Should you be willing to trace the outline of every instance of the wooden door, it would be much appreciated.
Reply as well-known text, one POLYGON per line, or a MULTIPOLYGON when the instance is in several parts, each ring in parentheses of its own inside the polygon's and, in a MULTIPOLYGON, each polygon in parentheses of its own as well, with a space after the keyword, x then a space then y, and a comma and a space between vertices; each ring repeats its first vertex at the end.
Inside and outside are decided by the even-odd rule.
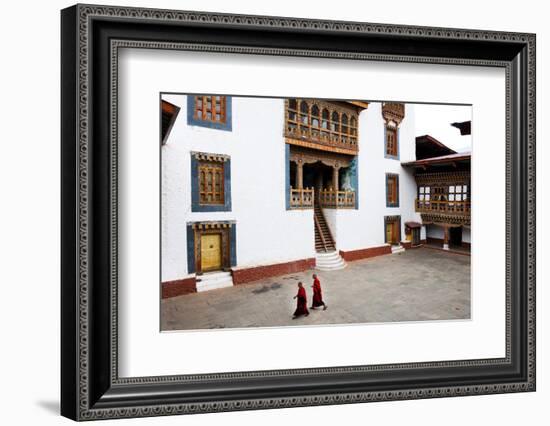
POLYGON ((393 230, 394 226, 393 222, 388 222, 390 223, 386 223, 386 242, 390 244, 393 244, 393 238, 394 240, 393 234, 394 234, 393 230))
POLYGON ((201 235, 201 270, 204 272, 222 269, 222 239, 221 233, 214 233, 212 234, 205 234, 201 235))
POLYGON ((420 228, 413 228, 412 231, 412 244, 415 245, 419 245, 420 243, 420 228))

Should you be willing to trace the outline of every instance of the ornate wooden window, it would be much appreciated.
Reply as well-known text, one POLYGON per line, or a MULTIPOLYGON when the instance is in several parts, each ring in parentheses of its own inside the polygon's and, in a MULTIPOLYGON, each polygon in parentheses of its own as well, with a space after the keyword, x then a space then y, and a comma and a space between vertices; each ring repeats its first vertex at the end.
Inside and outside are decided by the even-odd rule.
POLYGON ((386 156, 394 157, 398 157, 398 142, 397 138, 398 136, 398 132, 397 127, 393 127, 387 126, 386 129, 386 156))
POLYGON ((341 117, 341 137, 343 142, 347 144, 349 131, 348 122, 348 118, 347 114, 343 113, 341 117))
POLYGON ((198 170, 199 168, 199 203, 202 205, 224 205, 224 163, 213 161, 199 161, 198 170))
POLYGON ((399 159, 399 133, 398 128, 405 116, 405 105, 400 103, 392 103, 386 102, 382 104, 382 114, 385 124, 385 158, 399 159))
POLYGON ((357 120, 355 116, 352 116, 350 120, 350 136, 353 138, 357 136, 357 120))
POLYGON ((455 201, 460 202, 469 200, 468 199, 468 185, 450 185, 448 191, 448 198, 449 202, 453 202, 455 201))
POLYGON ((231 130, 231 97, 216 95, 199 95, 195 96, 189 96, 188 109, 188 124, 224 130, 231 130))
POLYGON ((428 221, 440 221, 444 220, 449 223, 460 224, 470 224, 470 200, 471 196, 470 175, 470 171, 460 171, 456 172, 448 172, 417 174, 415 177, 418 189, 415 211, 422 213, 423 220, 428 221))
POLYGON ((340 123, 340 119, 339 115, 337 111, 334 111, 333 110, 330 124, 330 128, 331 132, 339 133, 340 132, 340 128, 339 123, 340 123))
POLYGON ((432 192, 432 199, 436 201, 447 201, 447 192, 446 187, 442 186, 434 186, 432 192))
POLYGON ((429 202, 430 198, 430 187, 428 186, 419 186, 418 189, 418 199, 421 201, 425 202, 429 202))
POLYGON ((322 129, 324 129, 328 130, 329 128, 329 122, 330 118, 329 117, 329 113, 328 109, 324 108, 322 112, 322 126, 321 124, 322 129))
POLYGON ((218 123, 225 123, 226 119, 226 96, 195 96, 195 104, 194 115, 196 120, 208 121, 218 123))
POLYGON ((192 211, 231 211, 230 188, 230 158, 225 155, 193 152, 191 156, 192 180, 192 211))
POLYGON ((300 121, 304 126, 302 127, 306 130, 307 130, 307 126, 309 126, 309 107, 307 102, 303 100, 300 104, 300 121))
POLYGON ((395 174, 386 174, 386 207, 399 207, 399 175, 395 174))
POLYGON ((335 103, 314 99, 292 99, 287 100, 285 135, 293 140, 298 144, 309 143, 324 145, 328 147, 341 148, 343 153, 355 154, 357 150, 358 126, 358 113, 356 109, 335 103))

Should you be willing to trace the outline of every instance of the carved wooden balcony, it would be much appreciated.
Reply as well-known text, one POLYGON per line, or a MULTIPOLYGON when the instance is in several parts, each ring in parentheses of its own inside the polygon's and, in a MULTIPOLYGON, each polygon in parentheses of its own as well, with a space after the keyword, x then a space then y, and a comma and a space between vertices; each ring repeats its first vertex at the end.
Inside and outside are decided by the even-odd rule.
POLYGON ((321 207, 328 208, 355 208, 355 198, 356 196, 355 191, 336 191, 329 189, 320 191, 319 198, 319 202, 321 207))
POLYGON ((290 190, 290 207, 293 209, 308 209, 313 208, 314 202, 314 192, 313 188, 296 189, 292 188, 290 190))
POLYGON ((352 155, 356 155, 358 151, 358 110, 353 107, 348 107, 316 99, 290 99, 286 101, 285 122, 286 123, 284 132, 287 143, 309 148, 342 153, 352 155))
POLYGON ((461 216, 470 217, 470 201, 461 201, 421 200, 415 199, 415 211, 420 213, 441 214, 446 214, 456 216, 461 216))

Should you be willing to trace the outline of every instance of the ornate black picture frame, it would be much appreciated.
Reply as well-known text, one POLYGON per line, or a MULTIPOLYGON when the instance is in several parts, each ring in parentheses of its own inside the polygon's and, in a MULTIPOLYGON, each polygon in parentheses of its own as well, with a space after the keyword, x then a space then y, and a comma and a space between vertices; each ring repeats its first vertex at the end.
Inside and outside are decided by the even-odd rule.
POLYGON ((62 339, 61 414, 75 420, 84 420, 255 409, 529 391, 535 391, 535 34, 313 20, 85 5, 76 5, 61 11, 62 41, 62 151, 62 268, 61 301, 62 339), (506 163, 506 354, 505 358, 420 363, 354 366, 177 376, 118 378, 117 339, 117 52, 122 47, 187 50, 350 59, 500 67, 506 71, 506 163))

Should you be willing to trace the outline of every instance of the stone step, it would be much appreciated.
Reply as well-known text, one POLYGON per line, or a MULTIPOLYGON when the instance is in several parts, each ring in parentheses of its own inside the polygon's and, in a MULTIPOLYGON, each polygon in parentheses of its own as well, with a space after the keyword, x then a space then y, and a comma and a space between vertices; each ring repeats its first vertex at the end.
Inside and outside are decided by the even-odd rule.
POLYGON ((316 257, 322 259, 339 258, 337 259, 341 258, 338 252, 339 251, 330 251, 332 252, 318 253, 316 257))
POLYGON ((337 270, 345 268, 347 265, 340 255, 338 251, 334 250, 333 251, 322 253, 316 253, 316 269, 320 270, 325 271, 337 270))
POLYGON ((197 277, 197 284, 196 282, 197 292, 206 291, 221 288, 229 287, 233 286, 233 280, 230 272, 219 271, 221 272, 216 272, 206 273, 197 277))
POLYGON ((400 253, 405 251, 404 247, 400 245, 396 246, 392 246, 391 248, 392 254, 400 253))
POLYGON ((343 269, 348 265, 345 263, 337 263, 339 264, 327 265, 318 265, 314 268, 316 269, 325 271, 338 270, 343 269))

